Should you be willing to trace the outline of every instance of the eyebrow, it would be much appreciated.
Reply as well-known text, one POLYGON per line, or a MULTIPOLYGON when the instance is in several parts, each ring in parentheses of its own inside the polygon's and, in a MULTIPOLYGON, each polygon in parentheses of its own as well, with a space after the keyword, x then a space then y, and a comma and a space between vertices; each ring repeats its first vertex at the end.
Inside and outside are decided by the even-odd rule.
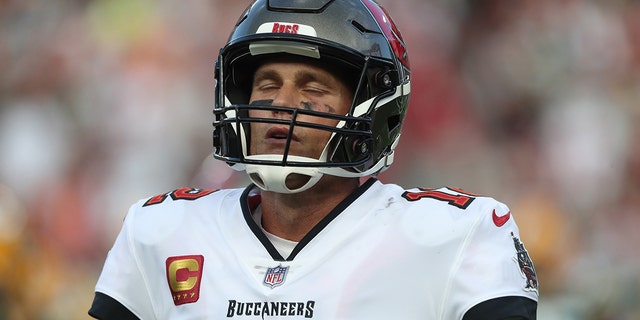
POLYGON ((255 73, 253 83, 254 85, 260 81, 268 79, 272 79, 281 80, 281 76, 274 70, 266 69, 268 70, 261 70, 255 73))
POLYGON ((329 88, 334 88, 334 85, 330 84, 332 83, 329 78, 323 75, 319 75, 314 73, 312 73, 305 71, 298 71, 295 75, 295 80, 302 83, 317 82, 329 88))

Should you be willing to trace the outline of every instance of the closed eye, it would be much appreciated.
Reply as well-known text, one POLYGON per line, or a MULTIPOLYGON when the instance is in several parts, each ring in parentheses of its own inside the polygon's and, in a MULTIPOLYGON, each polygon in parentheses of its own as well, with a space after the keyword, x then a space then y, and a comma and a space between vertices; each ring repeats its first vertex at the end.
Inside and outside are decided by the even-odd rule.
POLYGON ((327 90, 321 88, 315 87, 306 87, 302 90, 305 92, 312 95, 318 96, 325 95, 329 93, 327 90))
POLYGON ((267 92, 275 90, 278 90, 280 87, 280 85, 275 83, 265 83, 263 84, 259 84, 255 86, 254 85, 254 90, 260 91, 263 92, 267 92))

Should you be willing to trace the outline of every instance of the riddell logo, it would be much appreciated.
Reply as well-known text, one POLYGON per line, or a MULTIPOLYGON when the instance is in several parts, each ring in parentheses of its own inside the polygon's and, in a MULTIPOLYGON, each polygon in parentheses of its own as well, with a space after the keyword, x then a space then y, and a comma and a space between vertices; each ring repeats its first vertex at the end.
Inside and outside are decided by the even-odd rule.
POLYGON ((297 34, 300 26, 297 24, 274 23, 273 25, 272 32, 275 33, 282 33, 297 34))
POLYGON ((166 264, 166 271, 168 283, 171 291, 174 303, 177 306, 183 304, 196 302, 199 298, 200 285, 201 281, 204 259, 203 255, 192 255, 188 256, 167 257, 166 264))

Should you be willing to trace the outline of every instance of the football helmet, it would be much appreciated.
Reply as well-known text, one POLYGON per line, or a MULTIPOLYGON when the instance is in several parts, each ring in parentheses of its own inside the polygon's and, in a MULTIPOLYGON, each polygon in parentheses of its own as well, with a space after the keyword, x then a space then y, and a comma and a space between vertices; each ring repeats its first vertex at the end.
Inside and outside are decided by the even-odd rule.
POLYGON ((410 91, 410 71, 407 51, 402 36, 386 10, 372 0, 256 0, 246 9, 237 22, 225 46, 220 50, 215 69, 215 94, 213 142, 215 158, 224 161, 236 170, 246 170, 252 182, 264 190, 286 193, 300 192, 311 187, 325 174, 344 177, 373 176, 391 166, 407 109, 410 91), (354 98, 349 112, 343 116, 298 108, 249 103, 254 72, 263 60, 273 56, 310 59, 340 71, 348 83, 353 86, 354 98), (249 154, 251 126, 255 121, 289 126, 289 134, 283 154, 249 154), (332 134, 321 156, 316 159, 289 154, 288 150, 295 127, 305 127, 328 131, 332 134), (290 113, 287 119, 250 118, 250 109, 257 109, 290 113), (329 118, 339 122, 334 127, 299 121, 299 115, 329 118), (300 187, 289 187, 285 181, 291 173, 309 177, 308 183, 300 187))

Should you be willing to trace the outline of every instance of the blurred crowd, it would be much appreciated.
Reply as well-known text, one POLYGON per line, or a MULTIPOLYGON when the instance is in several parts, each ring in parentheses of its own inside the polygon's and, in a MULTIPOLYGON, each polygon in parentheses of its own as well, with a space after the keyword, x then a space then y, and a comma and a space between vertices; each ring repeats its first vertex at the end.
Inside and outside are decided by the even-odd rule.
MULTIPOLYGON (((395 165, 379 178, 408 187, 453 186, 494 197, 508 204, 521 230, 521 236, 535 262, 541 286, 539 319, 640 319, 640 231, 640 102, 640 2, 629 0, 380 0, 396 21, 408 45, 413 79, 411 101, 395 165)), ((128 208, 134 201, 185 186, 209 188, 244 186, 246 179, 212 158, 211 135, 214 60, 248 0, 61 0, 0 0, 0 319, 85 319, 101 267, 128 208)))

